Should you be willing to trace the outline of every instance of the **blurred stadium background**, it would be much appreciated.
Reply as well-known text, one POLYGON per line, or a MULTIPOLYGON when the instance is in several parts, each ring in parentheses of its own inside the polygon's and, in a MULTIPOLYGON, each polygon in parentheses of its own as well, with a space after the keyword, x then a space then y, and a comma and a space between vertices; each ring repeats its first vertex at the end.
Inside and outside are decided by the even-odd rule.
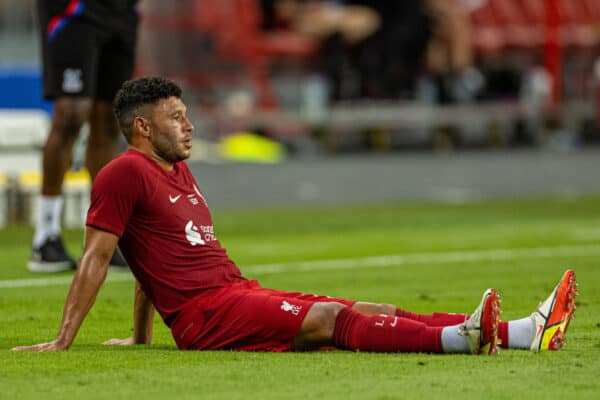
MULTIPOLYGON (((230 0, 141 0, 139 6, 141 18, 136 75, 167 75, 182 84, 196 129, 194 154, 189 164, 215 208, 227 207, 384 201, 409 198, 453 201, 527 194, 573 195, 600 191, 594 172, 600 139, 600 0, 390 0, 352 1, 230 0)), ((39 189, 40 150, 45 141, 51 105, 41 100, 39 46, 32 0, 0 0, 0 226, 32 220, 35 194, 39 189)), ((80 172, 83 135, 66 182, 65 224, 80 227, 87 207, 89 183, 85 170, 80 172)))

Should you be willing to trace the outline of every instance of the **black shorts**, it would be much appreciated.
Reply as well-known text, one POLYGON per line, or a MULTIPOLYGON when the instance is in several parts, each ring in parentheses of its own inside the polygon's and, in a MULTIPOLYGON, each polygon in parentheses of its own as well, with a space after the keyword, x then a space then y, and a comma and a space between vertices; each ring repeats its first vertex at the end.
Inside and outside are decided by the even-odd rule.
POLYGON ((118 10, 103 6, 101 2, 80 0, 61 1, 53 0, 38 0, 38 18, 42 39, 43 93, 46 100, 64 96, 87 97, 111 102, 123 82, 131 78, 134 69, 138 16, 134 6, 135 2, 130 2, 130 7, 118 10), (62 3, 59 8, 56 3, 62 3))

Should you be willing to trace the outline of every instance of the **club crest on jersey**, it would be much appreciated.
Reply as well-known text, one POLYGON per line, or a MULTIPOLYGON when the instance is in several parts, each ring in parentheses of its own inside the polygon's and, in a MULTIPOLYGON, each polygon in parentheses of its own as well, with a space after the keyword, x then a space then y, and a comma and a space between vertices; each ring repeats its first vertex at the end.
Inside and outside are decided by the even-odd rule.
POLYGON ((200 199, 208 208, 208 205, 205 199, 195 184, 193 185, 194 191, 196 193, 191 193, 186 195, 188 200, 191 204, 195 206, 199 204, 200 204, 200 199))
POLYGON ((82 69, 66 68, 63 73, 62 90, 66 93, 77 93, 81 92, 83 88, 82 69))
POLYGON ((303 306, 299 306, 291 304, 284 300, 281 305, 281 310, 285 311, 286 312, 290 312, 295 316, 299 315, 300 312, 303 306))
POLYGON ((195 194, 188 194, 187 197, 191 204, 193 205, 197 205, 199 204, 199 200, 197 198, 195 194))

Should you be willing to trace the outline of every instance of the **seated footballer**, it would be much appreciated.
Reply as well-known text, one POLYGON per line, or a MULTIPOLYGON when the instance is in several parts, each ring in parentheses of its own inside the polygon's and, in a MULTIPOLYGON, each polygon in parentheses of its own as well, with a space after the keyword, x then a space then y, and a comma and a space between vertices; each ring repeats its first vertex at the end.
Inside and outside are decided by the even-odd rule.
POLYGON ((151 344, 153 316, 156 309, 170 330, 178 348, 191 350, 288 351, 318 350, 323 347, 374 352, 412 352, 493 354, 501 347, 536 351, 561 349, 575 308, 576 280, 574 271, 568 269, 548 298, 530 315, 515 321, 500 321, 499 295, 495 289, 487 289, 472 315, 443 313, 420 314, 400 309, 393 305, 372 303, 263 288, 257 281, 246 279, 215 237, 210 213, 201 190, 184 161, 191 155, 193 125, 187 117, 180 89, 174 82, 160 77, 149 77, 124 82, 114 101, 115 114, 129 145, 128 150, 103 167, 93 182, 91 205, 87 215, 84 251, 66 300, 60 330, 53 342, 17 347, 12 350, 50 351, 69 349, 106 276, 110 259, 118 245, 136 278, 133 338, 108 341, 112 344, 151 344))

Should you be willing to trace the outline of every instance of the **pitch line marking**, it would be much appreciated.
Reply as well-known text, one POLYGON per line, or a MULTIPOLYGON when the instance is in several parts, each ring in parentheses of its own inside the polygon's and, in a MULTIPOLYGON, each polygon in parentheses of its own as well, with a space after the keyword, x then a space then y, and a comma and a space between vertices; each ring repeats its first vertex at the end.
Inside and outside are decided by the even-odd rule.
POLYGON ((429 253, 422 253, 366 257, 281 263, 249 266, 242 269, 245 271, 256 273, 276 273, 288 271, 303 271, 349 269, 354 269, 368 267, 383 267, 395 265, 403 265, 433 263, 441 264, 469 262, 494 261, 502 261, 516 259, 524 259, 547 258, 563 256, 583 256, 600 254, 600 245, 574 245, 572 246, 558 246, 512 249, 493 249, 429 253))
MULTIPOLYGON (((309 271, 347 269, 355 269, 369 267, 381 267, 431 263, 444 264, 489 261, 502 261, 518 259, 524 259, 547 258, 565 256, 581 256, 600 255, 600 245, 568 245, 563 246, 555 246, 513 249, 495 249, 460 251, 433 253, 419 253, 350 258, 293 262, 251 265, 242 267, 242 270, 252 274, 259 274, 278 273, 290 271, 309 271)), ((70 284, 73 276, 58 276, 60 277, 41 278, 0 281, 0 288, 16 288, 48 286, 70 284)), ((132 275, 119 272, 108 275, 106 282, 123 282, 132 280, 132 275)))
MULTIPOLYGON (((13 288, 36 287, 42 287, 60 285, 70 284, 73 278, 72 274, 67 276, 61 276, 46 278, 18 279, 20 280, 6 280, 0 281, 0 288, 13 288)), ((119 272, 114 274, 110 274, 104 282, 118 282, 131 281, 133 278, 131 274, 119 272)))

